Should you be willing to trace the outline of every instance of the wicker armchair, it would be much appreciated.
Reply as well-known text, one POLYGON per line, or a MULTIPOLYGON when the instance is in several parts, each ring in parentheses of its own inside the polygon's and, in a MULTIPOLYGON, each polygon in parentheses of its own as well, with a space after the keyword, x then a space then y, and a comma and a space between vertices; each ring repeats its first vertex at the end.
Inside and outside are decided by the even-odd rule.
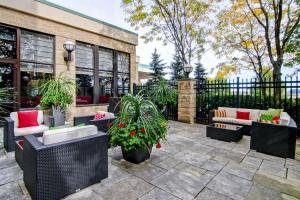
POLYGON ((33 135, 25 136, 23 151, 21 151, 23 159, 22 164, 24 175, 24 183, 30 194, 33 199, 40 199, 45 200, 60 199, 79 190, 94 184, 108 177, 108 136, 104 133, 99 132, 97 134, 52 144, 42 144, 39 139, 33 135))
MULTIPOLYGON (((8 153, 9 152, 14 151, 15 147, 15 141, 24 139, 24 135, 16 134, 15 131, 17 130, 17 126, 15 123, 16 119, 14 120, 12 116, 16 117, 16 113, 18 112, 12 112, 15 114, 15 116, 11 113, 11 117, 8 117, 4 118, 4 130, 3 139, 4 147, 8 153)), ((36 128, 32 127, 32 135, 33 134, 38 136, 42 134, 45 131, 43 130, 49 129, 46 127, 53 127, 54 125, 54 117, 49 115, 47 120, 44 120, 44 116, 43 115, 41 121, 42 122, 40 125, 44 126, 42 127, 39 132, 36 128)), ((42 111, 38 111, 41 113, 42 113, 42 111)), ((25 128, 27 129, 31 129, 31 128, 25 128)), ((30 133, 31 130, 29 130, 30 133)), ((28 134, 27 132, 26 135, 28 134)))

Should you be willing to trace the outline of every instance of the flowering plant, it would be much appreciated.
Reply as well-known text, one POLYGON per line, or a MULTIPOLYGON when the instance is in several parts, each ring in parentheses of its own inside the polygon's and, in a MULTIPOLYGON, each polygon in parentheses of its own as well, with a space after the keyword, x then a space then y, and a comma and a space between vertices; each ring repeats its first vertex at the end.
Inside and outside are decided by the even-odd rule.
POLYGON ((160 141, 164 141, 167 133, 167 121, 163 117, 156 107, 150 100, 144 99, 144 97, 138 94, 136 96, 129 94, 121 98, 121 109, 117 117, 115 122, 108 131, 111 137, 110 141, 112 146, 121 146, 127 151, 140 148, 149 149, 155 144, 157 148, 161 148, 160 141))

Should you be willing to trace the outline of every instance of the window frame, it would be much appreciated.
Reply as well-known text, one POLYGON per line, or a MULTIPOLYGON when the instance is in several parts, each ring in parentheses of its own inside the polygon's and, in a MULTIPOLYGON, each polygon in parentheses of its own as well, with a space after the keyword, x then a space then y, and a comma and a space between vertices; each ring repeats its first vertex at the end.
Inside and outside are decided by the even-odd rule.
MULTIPOLYGON (((94 61, 93 65, 94 73, 94 79, 93 96, 93 100, 92 104, 77 104, 75 99, 76 107, 84 107, 93 106, 106 105, 109 103, 99 103, 99 76, 100 78, 99 73, 101 70, 99 70, 99 52, 100 48, 105 49, 111 50, 113 54, 113 68, 112 73, 113 77, 112 86, 112 97, 116 97, 119 95, 118 88, 118 73, 119 75, 118 69, 117 54, 120 53, 128 54, 129 60, 129 71, 128 75, 129 77, 129 81, 128 85, 129 85, 128 89, 128 93, 130 93, 131 89, 130 85, 131 83, 131 54, 127 52, 120 51, 113 49, 97 45, 84 42, 77 40, 76 40, 75 44, 79 43, 84 44, 91 45, 93 49, 93 55, 94 61)), ((75 78, 77 74, 76 69, 77 67, 75 65, 75 78)), ((76 99, 77 97, 77 93, 75 97, 76 99)))

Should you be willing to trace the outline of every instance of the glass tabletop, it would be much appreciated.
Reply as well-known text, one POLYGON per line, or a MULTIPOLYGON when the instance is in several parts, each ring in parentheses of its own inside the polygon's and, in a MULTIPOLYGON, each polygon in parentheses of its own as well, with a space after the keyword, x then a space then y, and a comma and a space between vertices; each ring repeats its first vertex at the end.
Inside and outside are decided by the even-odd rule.
POLYGON ((216 128, 231 130, 237 130, 243 127, 241 126, 229 124, 218 123, 214 123, 209 125, 208 126, 216 128))

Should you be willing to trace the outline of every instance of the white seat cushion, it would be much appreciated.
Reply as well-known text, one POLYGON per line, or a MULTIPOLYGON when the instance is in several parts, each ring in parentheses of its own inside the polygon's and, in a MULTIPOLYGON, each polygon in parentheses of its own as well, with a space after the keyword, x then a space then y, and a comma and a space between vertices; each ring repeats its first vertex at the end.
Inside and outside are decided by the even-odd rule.
POLYGON ((253 121, 254 120, 250 120, 238 119, 233 119, 233 123, 235 124, 242 125, 247 125, 251 126, 253 121))
POLYGON ((242 108, 238 108, 237 111, 244 112, 249 112, 250 114, 249 119, 251 120, 255 120, 259 119, 260 115, 262 111, 263 110, 253 109, 248 109, 242 108))
POLYGON ((20 128, 14 127, 14 135, 17 136, 23 136, 33 134, 39 133, 43 133, 45 131, 49 130, 49 127, 45 125, 38 125, 40 126, 36 126, 30 127, 20 128))
POLYGON ((214 117, 211 119, 215 122, 220 122, 229 123, 233 123, 233 120, 235 119, 227 117, 226 118, 222 117, 214 117))
MULTIPOLYGON (((18 127, 19 123, 18 116, 18 112, 12 112, 10 113, 10 117, 14 122, 14 127, 18 127)), ((37 110, 38 112, 38 117, 37 121, 40 126, 43 122, 43 111, 41 110, 37 110)), ((33 110, 30 110, 26 111, 19 111, 22 112, 26 112, 35 111, 33 110)))
POLYGON ((92 125, 88 125, 86 126, 74 127, 58 129, 54 130, 45 131, 43 135, 43 144, 48 145, 50 144, 62 142, 70 140, 75 139, 81 138, 97 134, 98 133, 97 128, 96 126, 92 125))
POLYGON ((220 110, 225 110, 226 112, 226 117, 229 118, 234 118, 235 119, 236 118, 236 114, 237 108, 222 107, 217 108, 220 110))

